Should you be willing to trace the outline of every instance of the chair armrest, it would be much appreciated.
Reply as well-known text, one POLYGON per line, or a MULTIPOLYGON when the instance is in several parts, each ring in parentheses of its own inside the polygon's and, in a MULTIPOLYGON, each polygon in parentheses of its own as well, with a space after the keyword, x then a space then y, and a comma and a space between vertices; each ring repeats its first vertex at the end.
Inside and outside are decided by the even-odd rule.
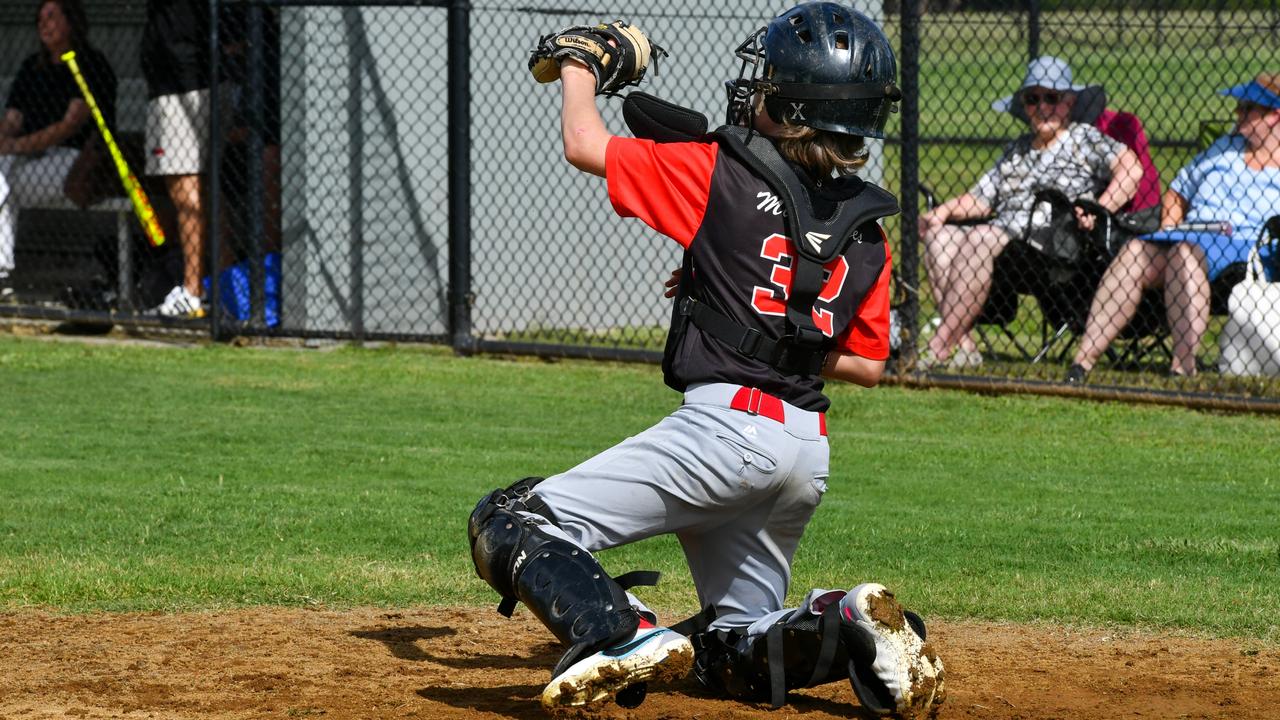
POLYGON ((936 195, 931 187, 924 183, 919 183, 919 190, 924 200, 926 209, 931 210, 937 207, 938 203, 936 197, 936 195))

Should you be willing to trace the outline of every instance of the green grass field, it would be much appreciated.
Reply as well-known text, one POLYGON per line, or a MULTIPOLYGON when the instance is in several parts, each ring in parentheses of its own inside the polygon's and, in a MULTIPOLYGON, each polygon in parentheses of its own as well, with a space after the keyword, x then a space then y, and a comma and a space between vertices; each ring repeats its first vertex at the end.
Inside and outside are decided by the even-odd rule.
MULTIPOLYGON (((657 420, 678 402, 653 366, 454 357, 444 350, 419 348, 306 350, 101 345, 0 336, 0 595, 0 609, 38 607, 62 611, 179 609, 242 606, 489 604, 494 598, 472 572, 465 535, 466 516, 481 494, 516 477, 560 471, 657 420)), ((930 616, 1153 627, 1280 641, 1280 471, 1276 471, 1280 418, 1223 415, 1031 397, 984 397, 952 392, 840 387, 833 391, 831 488, 803 543, 795 569, 795 592, 880 579, 930 616)), ((647 567, 665 571, 662 586, 645 595, 659 607, 691 611, 697 602, 674 541, 660 538, 603 554, 612 572, 647 567)))

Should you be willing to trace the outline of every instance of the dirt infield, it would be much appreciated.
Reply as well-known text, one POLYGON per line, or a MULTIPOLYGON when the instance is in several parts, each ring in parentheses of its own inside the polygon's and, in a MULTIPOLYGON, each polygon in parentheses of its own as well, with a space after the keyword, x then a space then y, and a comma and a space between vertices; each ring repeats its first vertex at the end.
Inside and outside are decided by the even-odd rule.
MULTIPOLYGON (((536 701, 558 652, 526 611, 507 621, 488 609, 354 610, 261 609, 213 613, 58 616, 28 611, 0 614, 0 718, 531 718, 544 717, 536 701)), ((937 622, 929 631, 947 662, 949 697, 941 718, 1021 719, 1206 718, 1280 718, 1280 648, 1261 643, 1003 624, 937 622)), ((603 718, 840 718, 855 714, 848 685, 834 684, 791 695, 792 704, 780 711, 711 698, 690 681, 653 691, 643 706, 628 712, 613 705, 603 718)))

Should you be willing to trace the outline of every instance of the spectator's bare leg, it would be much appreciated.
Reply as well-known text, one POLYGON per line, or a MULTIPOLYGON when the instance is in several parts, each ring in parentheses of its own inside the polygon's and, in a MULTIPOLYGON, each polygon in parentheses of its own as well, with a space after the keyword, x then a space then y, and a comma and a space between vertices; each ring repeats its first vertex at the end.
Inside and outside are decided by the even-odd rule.
POLYGON ((1167 262, 1167 250, 1163 246, 1138 240, 1131 240, 1124 245, 1105 271, 1092 302, 1082 341, 1074 360, 1087 371, 1092 369, 1098 358, 1131 320, 1136 312, 1145 289, 1154 286, 1161 281, 1167 262))
POLYGON ((197 297, 202 296, 202 279, 204 275, 205 254, 206 220, 203 202, 203 179, 201 175, 166 175, 166 184, 169 195, 176 208, 180 242, 184 258, 183 285, 188 292, 197 297))
POLYGON ((992 225, 984 224, 971 227, 964 234, 964 240, 959 243, 948 282, 948 290, 941 307, 942 325, 929 343, 929 349, 939 361, 947 359, 956 345, 963 342, 982 310, 990 291, 995 259, 1010 240, 1009 234, 992 225))
POLYGON ((1196 354, 1208 324, 1210 299, 1210 286, 1207 275, 1207 262, 1203 250, 1198 246, 1187 243, 1178 243, 1171 248, 1165 275, 1165 299, 1173 344, 1173 357, 1171 367, 1173 373, 1190 376, 1197 374, 1196 354))
MULTIPOLYGON (((944 225, 928 233, 923 237, 925 267, 932 291, 935 307, 941 317, 944 300, 948 296, 956 259, 967 244, 966 235, 966 228, 953 225, 944 225)), ((976 349, 976 345, 966 332, 959 342, 960 346, 968 350, 976 349)))
POLYGON ((924 262, 928 279, 931 286, 935 307, 940 307, 947 292, 952 264, 963 241, 964 229, 953 225, 944 225, 924 234, 922 239, 924 246, 924 262))

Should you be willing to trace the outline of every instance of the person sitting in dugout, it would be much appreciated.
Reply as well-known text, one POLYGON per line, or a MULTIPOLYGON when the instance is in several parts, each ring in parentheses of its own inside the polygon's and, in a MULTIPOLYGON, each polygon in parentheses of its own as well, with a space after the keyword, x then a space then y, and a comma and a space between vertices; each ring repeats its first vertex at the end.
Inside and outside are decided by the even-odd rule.
POLYGON ((631 708, 643 700, 647 682, 682 678, 690 669, 708 689, 733 697, 785 704, 787 690, 848 680, 864 712, 918 718, 936 710, 945 697, 943 663, 926 639, 924 623, 881 584, 865 583, 846 590, 812 589, 799 607, 786 608, 793 554, 828 485, 829 466, 824 381, 831 378, 874 387, 889 355, 890 252, 879 219, 899 212, 895 197, 852 174, 866 162, 864 137, 880 137, 899 93, 893 50, 880 28, 865 15, 831 2, 796 5, 751 35, 738 49, 744 75, 730 85, 728 124, 708 135, 700 115, 635 92, 623 109, 637 138, 615 137, 605 126, 594 99, 639 81, 656 47, 627 22, 569 29, 544 37, 529 64, 538 81, 561 80, 563 154, 576 169, 605 178, 612 207, 621 216, 638 218, 686 250, 663 364, 666 384, 683 394, 683 403, 660 423, 567 471, 544 479, 530 477, 481 498, 468 523, 476 572, 503 597, 498 609, 507 615, 522 601, 567 648, 540 700, 549 711, 595 709, 612 701, 631 708), (609 576, 592 553, 662 534, 677 535, 705 612, 668 628, 627 588, 657 581, 651 572, 609 576))

